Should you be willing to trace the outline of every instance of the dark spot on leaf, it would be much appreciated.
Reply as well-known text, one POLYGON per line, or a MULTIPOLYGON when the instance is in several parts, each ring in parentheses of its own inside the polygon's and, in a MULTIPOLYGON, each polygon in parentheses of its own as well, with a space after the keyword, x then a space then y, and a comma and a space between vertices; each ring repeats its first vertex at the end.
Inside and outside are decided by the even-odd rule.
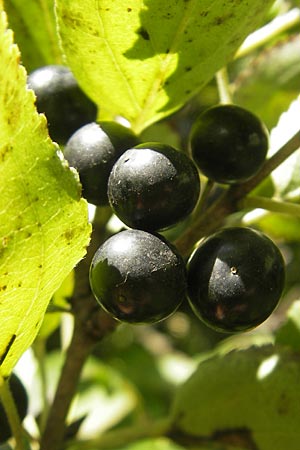
POLYGON ((0 286, 0 291, 5 291, 7 289, 7 285, 2 285, 4 286, 0 286))
POLYGON ((0 248, 0 257, 1 259, 7 250, 6 247, 8 246, 4 245, 1 247, 0 248))
POLYGON ((191 93, 191 89, 190 91, 189 89, 185 91, 185 94, 188 95, 191 93))
POLYGON ((13 147, 9 145, 7 145, 1 150, 0 157, 1 161, 4 162, 4 161, 10 152, 12 151, 13 147))
POLYGON ((146 40, 150 40, 150 38, 149 34, 145 28, 141 27, 140 27, 137 32, 142 38, 146 40))
POLYGON ((89 31, 92 36, 99 37, 100 35, 100 33, 98 31, 91 28, 90 27, 89 31))
POLYGON ((232 13, 228 13, 222 16, 219 16, 214 19, 214 25, 221 25, 226 21, 232 18, 235 15, 232 13))
POLYGON ((83 18, 78 16, 77 17, 71 16, 68 14, 62 14, 62 19, 65 24, 71 28, 78 28, 82 27, 82 23, 84 23, 85 22, 81 19, 83 18))
POLYGON ((132 8, 128 7, 127 10, 127 12, 131 12, 132 10, 132 8))
POLYGON ((41 264, 39 264, 38 267, 40 269, 42 269, 43 265, 41 264))
POLYGON ((192 70, 192 67, 191 66, 187 66, 186 68, 185 66, 185 71, 188 72, 192 70))
POLYGON ((202 11, 200 14, 200 16, 205 17, 208 15, 208 11, 202 11))
POLYGON ((18 284, 19 289, 22 285, 22 282, 20 281, 18 284))
POLYGON ((4 236, 2 239, 2 245, 3 247, 7 247, 10 240, 9 236, 4 236))
POLYGON ((70 229, 66 231, 65 231, 63 235, 64 236, 66 240, 70 241, 74 238, 75 232, 74 230, 70 229))
POLYGON ((229 45, 234 46, 235 46, 241 42, 242 40, 240 36, 238 35, 236 36, 235 36, 229 41, 229 45))
POLYGON ((282 393, 279 399, 278 409, 278 413, 281 415, 287 415, 289 411, 290 408, 288 407, 290 406, 289 403, 290 403, 288 398, 286 394, 284 393, 282 393))
POLYGON ((223 23, 224 19, 222 16, 218 16, 220 17, 216 17, 214 20, 214 24, 217 25, 221 25, 223 23))

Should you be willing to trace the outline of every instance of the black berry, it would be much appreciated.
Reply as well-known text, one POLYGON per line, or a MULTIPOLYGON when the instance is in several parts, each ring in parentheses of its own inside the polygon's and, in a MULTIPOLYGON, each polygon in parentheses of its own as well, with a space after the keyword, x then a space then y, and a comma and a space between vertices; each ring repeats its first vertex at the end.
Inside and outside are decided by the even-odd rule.
POLYGON ((79 174, 83 190, 83 196, 91 203, 100 206, 108 205, 107 186, 109 176, 114 163, 123 152, 137 144, 138 140, 132 131, 118 123, 110 121, 103 121, 99 123, 93 122, 82 127, 71 136, 66 145, 64 151, 64 156, 72 167, 76 168, 79 174))
POLYGON ((34 91, 36 96, 36 105, 38 112, 45 114, 48 122, 49 133, 52 139, 61 144, 65 144, 69 137, 79 128, 87 123, 94 121, 97 115, 97 107, 86 95, 79 86, 71 71, 67 67, 59 65, 48 65, 35 70, 28 77, 28 87, 34 91))
POLYGON ((129 227, 152 231, 165 229, 174 225, 188 216, 196 205, 200 190, 200 182, 197 170, 193 162, 183 153, 168 145, 152 142, 142 144, 126 151, 116 162, 109 177, 108 188, 108 195, 111 206, 117 216, 129 227))
MULTIPOLYGON (((16 405, 19 416, 21 421, 24 419, 27 413, 28 405, 28 400, 27 393, 20 379, 13 373, 9 379, 9 386, 16 405)), ((0 444, 6 441, 12 437, 12 432, 3 406, 0 402, 0 444)))
POLYGON ((159 236, 140 230, 125 230, 114 235, 102 244, 95 254, 90 267, 90 283, 93 292, 100 305, 117 320, 130 323, 153 323, 164 319, 174 312, 185 298, 186 290, 186 269, 182 259, 168 242, 159 236))
POLYGON ((252 329, 266 320, 278 304, 284 287, 285 269, 283 258, 278 248, 270 239, 260 232, 249 228, 236 227, 224 229, 216 232, 204 240, 193 253, 188 263, 188 294, 191 306, 197 316, 211 327, 219 331, 228 332, 238 332, 252 329))
POLYGON ((235 105, 219 105, 211 108, 203 112, 198 118, 192 127, 190 135, 190 150, 193 159, 203 174, 209 178, 217 182, 227 184, 231 184, 243 182, 252 177, 261 167, 265 160, 269 143, 269 137, 268 132, 265 126, 259 118, 249 111, 235 105))

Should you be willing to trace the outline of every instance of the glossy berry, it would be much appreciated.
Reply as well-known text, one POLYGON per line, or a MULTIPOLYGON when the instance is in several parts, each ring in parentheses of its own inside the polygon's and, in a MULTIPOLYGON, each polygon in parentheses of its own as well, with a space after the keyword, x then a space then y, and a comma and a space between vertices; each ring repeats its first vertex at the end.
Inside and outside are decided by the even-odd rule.
POLYGON ((61 144, 65 144, 69 137, 79 128, 87 123, 94 121, 97 115, 97 107, 86 95, 79 86, 71 71, 67 67, 59 65, 49 65, 37 69, 28 76, 28 87, 34 91, 36 96, 36 105, 38 112, 45 114, 48 122, 49 133, 52 139, 61 144))
POLYGON ((270 239, 260 232, 249 228, 236 227, 224 229, 218 231, 202 241, 191 257, 188 263, 188 294, 191 306, 197 316, 209 326, 219 331, 228 332, 240 332, 254 328, 266 320, 276 307, 280 299, 284 287, 285 269, 283 258, 278 248, 270 239))
POLYGON ((195 122, 191 129, 189 145, 192 157, 201 172, 209 178, 217 182, 227 184, 231 184, 243 182, 252 177, 262 166, 265 160, 269 143, 269 136, 266 128, 259 118, 249 111, 235 105, 219 105, 211 108, 203 112, 195 122))
POLYGON ((124 151, 138 143, 138 139, 131 130, 118 123, 111 121, 101 121, 100 123, 92 122, 82 127, 71 136, 66 145, 64 151, 64 156, 68 161, 70 166, 76 168, 79 174, 83 190, 83 196, 91 203, 100 206, 108 205, 107 188, 108 179, 112 168, 114 164, 124 151))
MULTIPOLYGON (((9 386, 16 405, 19 416, 21 421, 24 419, 27 413, 28 405, 28 399, 26 391, 20 379, 13 373, 9 379, 9 386)), ((3 406, 0 402, 0 444, 3 443, 12 437, 12 432, 3 406)))
POLYGON ((152 231, 165 229, 174 225, 188 216, 196 205, 200 190, 200 184, 198 172, 193 162, 183 153, 168 145, 154 142, 141 144, 126 151, 116 162, 109 177, 108 188, 108 197, 113 210, 120 220, 130 227, 152 231))
POLYGON ((103 308, 117 320, 130 323, 154 323, 166 318, 176 310, 185 297, 186 291, 186 270, 182 259, 168 242, 159 236, 140 230, 125 230, 114 235, 102 244, 95 254, 90 267, 90 284, 95 297, 103 308))

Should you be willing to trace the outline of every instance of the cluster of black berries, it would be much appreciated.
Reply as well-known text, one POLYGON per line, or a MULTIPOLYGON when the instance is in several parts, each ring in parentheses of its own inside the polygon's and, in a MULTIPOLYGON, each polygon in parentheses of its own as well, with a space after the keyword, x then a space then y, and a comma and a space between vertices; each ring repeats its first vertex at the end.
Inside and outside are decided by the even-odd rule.
POLYGON ((265 235, 253 229, 242 227, 224 228, 202 240, 186 263, 173 245, 158 233, 182 221, 194 210, 200 195, 199 171, 215 182, 225 184, 241 183, 254 176, 264 163, 268 147, 268 131, 255 115, 236 105, 219 105, 203 112, 193 126, 190 135, 190 156, 168 145, 156 142, 139 143, 138 138, 127 128, 118 123, 108 121, 96 122, 96 114, 92 103, 86 98, 79 107, 79 88, 66 68, 51 66, 40 71, 41 75, 47 73, 48 84, 42 89, 38 70, 29 77, 29 84, 36 93, 38 110, 47 116, 52 137, 58 134, 60 143, 68 134, 63 153, 71 166, 77 169, 82 185, 84 197, 91 203, 99 206, 110 205, 114 213, 128 228, 112 236, 101 245, 94 256, 90 270, 90 284, 95 297, 104 309, 118 320, 131 323, 152 323, 162 320, 177 310, 184 299, 188 299, 196 315, 208 325, 220 331, 239 332, 253 328, 263 322, 276 307, 283 291, 285 270, 282 256, 277 246, 265 235), (56 128, 57 111, 61 111, 58 133, 56 128), (72 85, 69 93, 67 81, 60 82, 60 75, 72 85), (73 90, 77 92, 74 105, 73 90))

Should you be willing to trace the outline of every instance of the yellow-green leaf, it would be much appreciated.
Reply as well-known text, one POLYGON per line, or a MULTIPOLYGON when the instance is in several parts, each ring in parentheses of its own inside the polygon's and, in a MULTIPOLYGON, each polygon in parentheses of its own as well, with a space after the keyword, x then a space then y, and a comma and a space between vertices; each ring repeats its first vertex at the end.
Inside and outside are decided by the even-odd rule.
POLYGON ((62 311, 66 310, 67 311, 71 309, 71 305, 69 304, 67 299, 71 297, 73 293, 74 287, 74 271, 71 271, 59 288, 54 294, 49 305, 47 312, 44 317, 43 321, 38 334, 38 339, 45 340, 58 328, 61 322, 62 315, 62 311))
POLYGON ((28 72, 47 64, 60 64, 62 60, 61 51, 59 47, 58 36, 56 31, 56 27, 54 9, 54 0, 45 0, 41 1, 31 0, 5 0, 5 10, 7 14, 9 26, 14 32, 15 40, 19 47, 22 54, 22 63, 26 68, 28 72))
POLYGON ((59 30, 63 48, 69 65, 81 85, 87 93, 104 111, 112 116, 121 115, 130 121, 133 129, 138 132, 179 108, 211 79, 217 70, 227 63, 248 34, 260 24, 272 1, 251 0, 251 7, 248 1, 244 0, 225 2, 221 0, 132 0, 128 2, 121 0, 56 0, 56 7, 59 30))
POLYGON ((58 148, 48 136, 45 116, 38 114, 34 105, 34 93, 26 88, 26 71, 20 64, 20 56, 18 48, 13 42, 12 32, 7 28, 5 12, 0 11, 0 71, 1 75, 0 92, 0 277, 0 367, 3 375, 9 374, 17 361, 26 348, 31 345, 38 331, 48 304, 52 296, 72 269, 84 255, 89 241, 90 227, 88 223, 87 204, 80 196, 80 187, 78 179, 59 156, 58 148))

